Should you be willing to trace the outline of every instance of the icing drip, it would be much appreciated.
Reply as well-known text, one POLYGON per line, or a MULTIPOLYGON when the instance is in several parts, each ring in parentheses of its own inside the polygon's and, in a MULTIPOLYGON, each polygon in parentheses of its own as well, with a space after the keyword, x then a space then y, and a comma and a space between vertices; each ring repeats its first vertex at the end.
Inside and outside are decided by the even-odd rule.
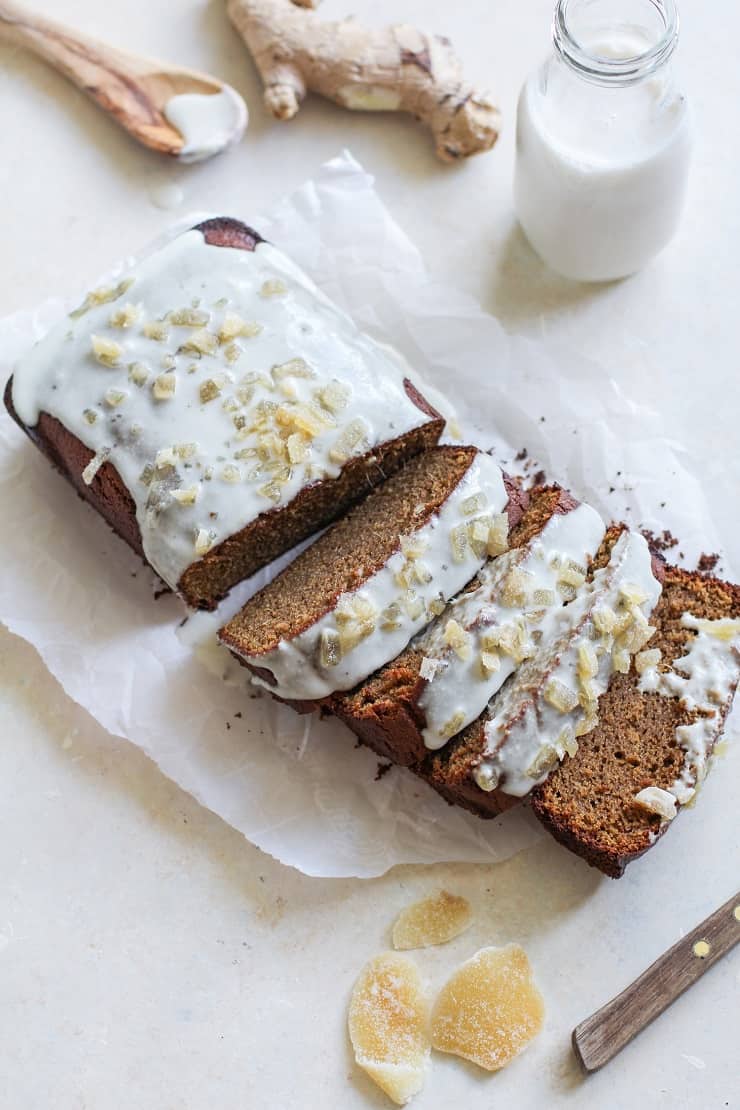
POLYGON ((422 676, 429 680, 419 700, 426 722, 423 734, 427 748, 437 750, 450 739, 449 722, 459 723, 458 731, 476 718, 523 660, 533 654, 538 643, 550 641, 558 611, 576 589, 572 582, 584 579, 588 558, 596 553, 606 531, 598 514, 587 505, 580 505, 569 512, 553 516, 539 534, 522 547, 515 548, 486 564, 478 574, 478 587, 455 598, 413 645, 424 654, 422 676), (459 630, 455 643, 456 625, 459 630))
POLYGON ((676 730, 676 739, 686 753, 680 776, 669 789, 680 805, 688 802, 706 775, 709 757, 722 725, 723 715, 733 696, 740 676, 740 619, 705 620, 685 612, 680 623, 695 632, 685 655, 674 661, 671 670, 663 672, 653 665, 643 671, 639 686, 640 692, 654 692, 666 697, 678 698, 686 709, 697 711, 697 719, 692 723, 679 726, 676 730))
POLYGON ((629 670, 631 656, 645 645, 654 631, 646 620, 660 596, 661 586, 653 576, 650 551, 642 535, 624 531, 613 548, 608 565, 594 573, 592 581, 585 584, 572 602, 554 613, 549 640, 541 642, 535 657, 522 665, 492 703, 490 718, 485 726, 486 752, 474 778, 482 789, 491 790, 499 786, 506 793, 521 797, 542 781, 565 755, 577 751, 577 738, 597 727, 597 699, 606 691, 612 672, 629 670))

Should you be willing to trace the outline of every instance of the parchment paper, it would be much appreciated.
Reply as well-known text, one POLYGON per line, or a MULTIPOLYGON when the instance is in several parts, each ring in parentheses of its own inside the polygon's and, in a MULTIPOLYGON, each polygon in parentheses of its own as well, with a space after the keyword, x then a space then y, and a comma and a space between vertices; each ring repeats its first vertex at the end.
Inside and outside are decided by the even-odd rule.
MULTIPOLYGON (((450 807, 408 773, 394 769, 377 781, 378 758, 353 744, 353 737, 338 723, 300 716, 249 689, 244 674, 213 646, 213 629, 265 580, 264 572, 235 591, 216 616, 193 616, 181 627, 186 608, 170 595, 153 601, 156 579, 47 464, 4 414, 0 418, 0 484, 4 521, 3 575, 0 584, 0 620, 34 645, 67 692, 111 733, 141 746, 167 775, 263 849, 282 861, 314 876, 372 876, 403 862, 487 861, 505 858, 544 835, 525 809, 487 823, 450 807)), ((709 510, 706 473, 681 440, 681 424, 674 412, 661 415, 622 395, 608 368, 573 350, 510 335, 471 298, 429 278, 417 250, 385 210, 367 173, 345 152, 268 214, 243 213, 244 219, 293 256, 366 329, 399 348, 431 388, 453 393, 463 436, 490 448, 513 470, 519 449, 609 518, 623 518, 636 526, 673 529, 689 562, 703 551, 723 551, 728 574, 740 555, 736 524, 709 510)), ((47 302, 35 311, 0 320, 0 377, 7 378, 17 357, 80 297, 74 290, 68 302, 47 302)), ((733 503, 728 479, 712 474, 712 506, 733 503)))

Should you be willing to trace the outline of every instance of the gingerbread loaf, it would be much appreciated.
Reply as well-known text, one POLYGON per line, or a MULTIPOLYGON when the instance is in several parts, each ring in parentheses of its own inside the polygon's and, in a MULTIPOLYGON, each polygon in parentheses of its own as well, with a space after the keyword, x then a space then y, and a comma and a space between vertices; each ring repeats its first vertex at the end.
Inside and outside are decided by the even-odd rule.
POLYGON ((336 691, 351 688, 398 653, 478 572, 491 551, 504 548, 510 522, 516 523, 521 511, 521 494, 489 456, 472 447, 438 446, 417 457, 332 527, 246 604, 220 632, 220 640, 254 673, 256 682, 303 711, 327 703, 336 691))
POLYGON ((93 291, 71 317, 53 329, 16 368, 4 398, 11 415, 77 490, 191 607, 213 608, 231 587, 337 517, 410 458, 438 442, 444 421, 415 387, 398 358, 364 334, 292 262, 242 222, 214 218, 177 237, 109 287, 93 291))

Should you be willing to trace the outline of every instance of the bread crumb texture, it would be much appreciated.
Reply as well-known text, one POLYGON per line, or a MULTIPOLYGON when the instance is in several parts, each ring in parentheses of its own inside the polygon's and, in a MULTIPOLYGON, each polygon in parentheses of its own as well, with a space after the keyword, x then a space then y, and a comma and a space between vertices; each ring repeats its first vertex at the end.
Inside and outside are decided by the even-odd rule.
POLYGON ((534 983, 528 957, 520 946, 511 944, 501 948, 489 947, 482 949, 459 967, 440 992, 432 1011, 432 1044, 435 1049, 461 1056, 490 1071, 501 1069, 518 1055, 542 1028, 544 1013, 543 1000, 534 983))
POLYGON ((419 971, 409 958, 393 952, 378 955, 366 965, 355 983, 350 1002, 348 1023, 350 1037, 357 1063, 396 1104, 403 1105, 422 1088, 430 1052, 427 1009, 419 971))
POLYGON ((446 943, 465 931, 472 923, 472 912, 469 902, 464 898, 443 890, 409 906, 400 913, 395 923, 392 936, 394 948, 398 950, 417 949, 446 943))

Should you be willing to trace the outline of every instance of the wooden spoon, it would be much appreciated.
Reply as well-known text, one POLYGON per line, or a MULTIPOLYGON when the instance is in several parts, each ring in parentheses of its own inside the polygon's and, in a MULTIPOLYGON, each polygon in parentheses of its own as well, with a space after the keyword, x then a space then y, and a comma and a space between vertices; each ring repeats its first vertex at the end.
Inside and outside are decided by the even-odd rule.
POLYGON ((609 1061, 647 1025, 657 1017, 715 963, 740 941, 740 891, 735 896, 660 957, 636 980, 619 995, 578 1026, 573 1033, 573 1045, 576 1056, 586 1072, 596 1071, 609 1061))
POLYGON ((15 0, 0 0, 0 38, 26 47, 49 63, 91 97, 137 140, 147 147, 185 161, 197 161, 217 153, 241 137, 248 121, 245 102, 234 89, 211 76, 122 51, 31 12, 15 0))

